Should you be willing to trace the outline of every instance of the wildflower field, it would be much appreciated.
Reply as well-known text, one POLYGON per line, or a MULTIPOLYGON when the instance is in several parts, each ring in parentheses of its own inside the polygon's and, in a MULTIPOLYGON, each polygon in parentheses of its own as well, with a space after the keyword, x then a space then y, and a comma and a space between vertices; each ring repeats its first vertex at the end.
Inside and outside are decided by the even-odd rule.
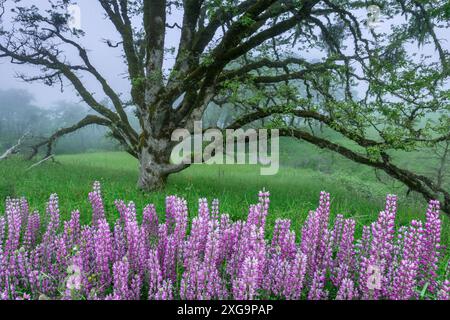
POLYGON ((26 199, 6 199, 6 214, 0 218, 0 296, 4 299, 254 299, 449 299, 450 290, 447 250, 441 239, 442 224, 438 201, 431 201, 421 219, 399 227, 396 221, 399 215, 396 196, 388 195, 384 207, 372 223, 363 226, 361 236, 356 235, 357 221, 340 214, 330 219, 330 194, 322 192, 316 209, 310 211, 299 229, 295 227, 290 219, 276 218, 270 233, 266 225, 271 213, 271 197, 268 191, 259 192, 254 205, 250 205, 245 219, 235 220, 222 210, 218 200, 199 199, 197 215, 190 214, 186 199, 169 195, 165 200, 165 214, 159 216, 154 205, 145 206, 140 220, 135 203, 116 200, 113 204, 119 216, 115 221, 108 223, 112 216, 107 210, 99 182, 95 182, 88 196, 90 212, 73 211, 67 220, 63 222, 57 194, 51 195, 44 214, 31 211, 26 199), (82 225, 80 216, 89 217, 90 223, 82 225))

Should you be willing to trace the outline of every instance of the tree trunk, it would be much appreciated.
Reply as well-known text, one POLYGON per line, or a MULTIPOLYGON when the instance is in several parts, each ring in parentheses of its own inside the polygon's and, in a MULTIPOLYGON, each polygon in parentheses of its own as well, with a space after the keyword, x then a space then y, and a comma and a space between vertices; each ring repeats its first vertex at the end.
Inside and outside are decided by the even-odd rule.
POLYGON ((140 171, 139 169, 138 188, 144 191, 153 191, 162 189, 165 186, 169 173, 168 169, 170 165, 171 146, 169 139, 158 139, 148 138, 141 150, 139 158, 139 163, 140 171))

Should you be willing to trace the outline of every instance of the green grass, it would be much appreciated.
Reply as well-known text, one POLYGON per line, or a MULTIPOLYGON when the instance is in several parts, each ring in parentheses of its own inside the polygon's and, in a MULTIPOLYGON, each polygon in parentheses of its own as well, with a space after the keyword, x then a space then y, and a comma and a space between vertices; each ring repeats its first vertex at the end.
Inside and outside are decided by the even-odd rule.
MULTIPOLYGON (((384 208, 384 198, 387 193, 398 193, 399 197, 398 225, 408 224, 411 219, 423 219, 426 205, 422 199, 405 195, 404 189, 400 186, 379 183, 372 172, 361 166, 343 166, 343 171, 321 172, 311 168, 282 167, 276 176, 260 176, 258 166, 196 165, 176 175, 170 176, 166 189, 158 192, 144 193, 136 189, 137 173, 137 161, 125 153, 113 152, 75 155, 64 155, 57 157, 58 163, 48 162, 27 172, 28 162, 12 159, 0 163, 0 198, 25 196, 29 200, 31 208, 45 213, 45 203, 51 193, 58 193, 63 219, 69 217, 71 211, 77 209, 81 211, 82 222, 87 223, 91 220, 91 209, 87 197, 93 181, 99 180, 102 184, 108 221, 114 221, 117 215, 114 205, 115 198, 135 202, 139 212, 149 203, 154 203, 160 216, 164 215, 165 196, 175 194, 187 199, 191 216, 196 215, 198 198, 205 197, 209 200, 216 198, 220 200, 221 212, 229 213, 233 219, 241 219, 246 217, 248 206, 256 202, 258 191, 264 189, 271 191, 271 207, 268 219, 269 230, 276 218, 288 218, 292 220, 294 230, 299 234, 300 228, 309 210, 316 208, 320 191, 324 190, 331 193, 333 216, 339 213, 356 218, 359 232, 363 224, 367 224, 375 220, 378 212, 384 208)), ((449 221, 444 218, 444 243, 449 244, 449 221)))

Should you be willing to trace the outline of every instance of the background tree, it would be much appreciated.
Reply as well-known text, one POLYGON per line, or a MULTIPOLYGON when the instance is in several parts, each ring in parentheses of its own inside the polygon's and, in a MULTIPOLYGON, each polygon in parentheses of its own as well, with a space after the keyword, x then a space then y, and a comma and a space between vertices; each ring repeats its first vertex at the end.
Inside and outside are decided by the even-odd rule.
MULTIPOLYGON (((46 106, 46 108, 37 106, 33 103, 34 98, 28 91, 15 89, 5 90, 0 90, 0 153, 4 150, 6 150, 17 144, 18 140, 21 139, 21 153, 26 157, 30 151, 30 146, 40 142, 59 129, 76 123, 85 117, 89 113, 90 109, 82 104, 69 103, 64 101, 57 102, 55 106, 46 106)), ((77 153, 86 152, 92 150, 117 150, 117 143, 113 140, 107 137, 107 127, 92 125, 62 138, 53 150, 57 153, 77 153)), ((108 105, 107 100, 103 104, 108 105)))
POLYGON ((112 88, 91 62, 88 51, 77 41, 85 32, 68 28, 66 6, 73 1, 53 0, 50 10, 41 10, 35 6, 20 6, 21 0, 5 2, 14 8, 11 20, 1 28, 0 55, 14 63, 35 65, 40 69, 37 77, 23 76, 24 81, 43 81, 50 86, 68 80, 94 112, 72 126, 62 129, 36 147, 47 145, 49 151, 56 138, 92 124, 108 127, 112 134, 140 163, 139 187, 146 190, 162 187, 168 175, 184 169, 187 165, 170 163, 170 155, 174 145, 170 136, 177 127, 192 130, 194 121, 201 120, 210 103, 225 101, 233 106, 233 118, 221 128, 238 128, 249 125, 264 125, 279 128, 281 134, 294 137, 338 153, 352 160, 381 170, 427 198, 441 198, 445 210, 450 213, 450 194, 432 180, 396 165, 389 153, 393 150, 412 150, 449 139, 449 93, 445 86, 449 74, 448 53, 439 38, 440 29, 447 31, 450 5, 444 1, 410 0, 392 0, 371 2, 347 0, 189 0, 179 1, 157 0, 97 0, 122 40, 118 43, 107 42, 111 48, 120 48, 124 57, 130 83, 131 104, 135 106, 140 130, 133 129, 125 109, 130 103, 112 88), (80 78, 86 72, 97 80, 114 107, 113 111, 102 104, 80 78), (364 15, 367 6, 375 3, 380 7, 384 21, 390 21, 382 31, 373 30, 364 15), (329 128, 347 139, 349 143, 341 144, 316 134, 312 127, 314 123, 329 128), (173 28, 181 29, 178 47, 171 51, 165 44, 166 33, 173 28), (414 53, 418 51, 417 46, 426 46, 436 50, 438 59, 414 53), (173 54, 176 63, 169 69, 163 68, 164 58, 173 54), (75 50, 79 55, 77 62, 68 60, 66 50, 75 50), (175 12, 179 13, 180 21, 170 22, 175 12))

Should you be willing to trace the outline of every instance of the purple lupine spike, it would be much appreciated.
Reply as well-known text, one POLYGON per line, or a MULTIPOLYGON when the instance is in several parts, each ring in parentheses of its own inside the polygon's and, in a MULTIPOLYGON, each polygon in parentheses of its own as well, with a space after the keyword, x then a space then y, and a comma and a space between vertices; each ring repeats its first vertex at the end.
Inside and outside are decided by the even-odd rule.
POLYGON ((147 241, 145 234, 142 228, 143 227, 139 227, 139 232, 138 253, 138 264, 137 269, 136 271, 141 278, 145 276, 148 258, 149 251, 151 247, 147 241))
POLYGON ((306 268, 307 258, 301 251, 298 251, 296 255, 294 260, 290 266, 288 273, 285 279, 283 295, 288 299, 296 300, 301 298, 303 287, 304 289, 304 281, 306 272, 306 268))
POLYGON ((289 264, 287 260, 282 258, 281 249, 276 247, 271 249, 270 258, 266 260, 266 264, 265 269, 266 274, 262 282, 262 288, 268 292, 276 296, 280 296, 282 294, 284 287, 286 278, 288 275, 289 269, 289 264))
POLYGON ((70 221, 64 221, 64 238, 67 247, 72 248, 77 244, 79 239, 80 239, 81 228, 80 221, 80 212, 76 210, 72 212, 70 221))
POLYGON ((113 283, 114 297, 118 300, 129 300, 132 298, 132 294, 128 285, 129 281, 129 273, 130 273, 128 260, 125 257, 123 260, 115 262, 113 266, 113 283))
POLYGON ((296 253, 295 233, 291 232, 290 229, 291 221, 287 219, 277 219, 275 222, 274 233, 273 231, 272 247, 276 248, 280 248, 281 254, 281 259, 293 259, 296 253))
POLYGON ((147 239, 151 242, 155 241, 157 239, 158 233, 158 224, 159 226, 158 217, 155 207, 152 204, 147 206, 143 209, 142 224, 143 231, 147 239))
POLYGON ((27 198, 22 197, 19 202, 20 202, 20 212, 22 221, 21 224, 23 230, 21 231, 25 231, 26 226, 27 226, 30 213, 29 212, 29 205, 27 200, 25 199, 27 198))
POLYGON ((174 230, 175 248, 177 257, 181 259, 183 246, 184 246, 184 242, 186 235, 188 224, 188 212, 187 203, 185 199, 180 198, 176 198, 174 202, 174 220, 175 225, 174 230))
MULTIPOLYGON (((46 232, 43 237, 43 244, 48 247, 43 249, 47 252, 53 242, 60 225, 60 214, 59 207, 58 198, 57 194, 51 194, 46 210, 47 214, 50 218, 47 228, 46 232)), ((46 255, 48 256, 48 252, 46 255)))
POLYGON ((19 200, 15 199, 6 199, 6 212, 8 231, 8 235, 5 246, 5 254, 10 255, 19 248, 20 235, 21 229, 22 218, 20 210, 20 205, 19 200))
POLYGON ((152 299, 156 299, 159 289, 163 280, 157 250, 150 250, 148 261, 148 268, 147 266, 148 274, 148 283, 149 287, 148 298, 154 300, 152 299))
POLYGON ((58 235, 54 241, 55 258, 55 263, 51 267, 51 272, 53 277, 56 281, 55 286, 57 286, 61 284, 66 276, 66 272, 68 265, 68 249, 65 242, 63 237, 58 235))
POLYGON ((210 229, 205 250, 203 261, 195 260, 190 260, 182 279, 180 293, 181 297, 185 299, 199 299, 203 300, 214 299, 219 299, 225 297, 225 289, 221 278, 217 269, 217 261, 220 255, 220 231, 215 228, 215 221, 210 221, 209 225, 210 229))
POLYGON ((328 294, 326 290, 324 289, 326 276, 325 277, 326 271, 324 270, 316 270, 313 277, 310 290, 308 294, 308 300, 322 300, 326 299, 328 294))
MULTIPOLYGON (((397 208, 396 201, 397 201, 396 196, 388 195, 386 201, 386 206, 385 211, 381 211, 376 222, 372 224, 371 229, 372 237, 369 252, 369 257, 364 270, 360 270, 364 273, 369 269, 369 266, 375 266, 380 270, 381 284, 382 289, 375 289, 370 293, 373 299, 378 299, 385 291, 389 286, 389 279, 387 278, 388 268, 393 262, 393 256, 395 232, 396 206, 397 208)), ((367 294, 368 290, 363 287, 362 290, 367 294)), ((366 279, 366 274, 361 276, 366 279)), ((363 286, 366 281, 364 280, 362 284, 363 286)))
POLYGON ((176 244, 176 240, 173 234, 172 234, 167 237, 166 247, 164 251, 163 262, 162 264, 163 278, 167 279, 167 278, 171 280, 173 284, 176 280, 176 269, 177 263, 176 244))
POLYGON ((225 230, 229 228, 231 225, 231 220, 229 214, 222 214, 220 217, 220 221, 219 226, 221 230, 225 230))
POLYGON ((199 202, 198 217, 206 221, 209 221, 211 217, 210 216, 210 212, 207 199, 206 198, 202 198, 198 200, 200 201, 199 202))
POLYGON ((137 221, 135 204, 132 202, 130 202, 127 207, 124 218, 124 232, 126 240, 127 246, 127 255, 130 265, 130 269, 136 272, 139 272, 140 266, 142 261, 140 256, 141 250, 140 248, 145 242, 142 236, 141 229, 137 221))
POLYGON ((192 221, 191 232, 186 242, 184 252, 185 260, 184 264, 189 264, 191 260, 198 260, 200 256, 202 256, 205 250, 208 232, 209 219, 207 220, 201 216, 197 216, 192 221))
POLYGON ((102 291, 109 286, 111 281, 110 264, 112 260, 113 256, 112 257, 113 251, 112 236, 109 225, 105 219, 101 219, 96 222, 98 226, 94 234, 94 248, 95 254, 96 272, 99 277, 99 284, 102 291))
POLYGON ((126 219, 125 224, 128 222, 136 222, 137 220, 137 215, 136 206, 134 202, 132 201, 130 201, 127 206, 126 215, 126 219))
POLYGON ((29 216, 27 227, 24 236, 24 244, 27 249, 31 249, 34 248, 37 242, 39 236, 40 226, 40 214, 37 212, 35 212, 29 216))
POLYGON ((243 223, 238 240, 236 244, 236 247, 230 260, 233 274, 230 276, 235 276, 241 274, 243 263, 250 252, 254 253, 254 257, 257 261, 256 271, 257 275, 257 286, 262 285, 263 276, 266 262, 266 245, 264 237, 264 231, 255 224, 250 223, 243 223))
POLYGON ((159 225, 158 234, 158 238, 157 255, 159 260, 159 264, 161 269, 161 273, 165 275, 164 263, 164 259, 166 252, 167 245, 168 239, 168 232, 167 225, 168 224, 164 223, 159 225))
POLYGON ((417 271, 418 267, 416 263, 412 261, 403 259, 400 263, 395 275, 391 294, 390 299, 395 300, 407 300, 413 298, 416 294, 415 290, 416 284, 416 279, 417 271))
POLYGON ((351 279, 345 278, 341 281, 341 282, 338 293, 337 292, 336 300, 352 300, 355 298, 356 294, 353 281, 351 279))
POLYGON ((258 196, 259 200, 259 205, 261 209, 260 222, 260 227, 264 229, 265 227, 266 219, 268 212, 270 204, 270 192, 264 190, 259 192, 258 196))
POLYGON ((426 220, 424 228, 424 237, 423 241, 424 249, 421 256, 420 268, 422 280, 418 282, 422 287, 425 283, 429 283, 428 287, 431 292, 435 292, 437 287, 437 276, 439 255, 442 249, 440 244, 441 230, 440 209, 440 205, 439 201, 430 201, 426 213, 426 220))
POLYGON ((156 295, 155 296, 155 300, 173 300, 173 285, 170 279, 168 280, 164 280, 161 285, 156 295))
POLYGON ((101 186, 100 182, 96 181, 95 181, 93 185, 93 191, 89 193, 88 197, 92 207, 92 222, 95 227, 98 223, 101 219, 105 219, 105 212, 104 207, 101 190, 101 186))
POLYGON ((127 213, 127 206, 123 200, 115 200, 115 203, 114 201, 117 210, 119 213, 120 218, 123 223, 125 222, 127 213))
POLYGON ((300 247, 302 251, 307 257, 307 273, 310 278, 314 277, 317 270, 321 270, 321 272, 328 267, 331 262, 332 246, 332 233, 328 229, 330 210, 330 194, 321 191, 319 206, 315 211, 311 211, 302 229, 302 235, 300 247))
POLYGON ((256 205, 251 205, 249 209, 248 217, 247 218, 247 222, 249 225, 252 224, 263 230, 265 229, 266 216, 268 211, 268 203, 269 199, 265 197, 261 201, 264 203, 259 203, 256 205))
POLYGON ((6 275, 6 268, 5 257, 2 246, 0 246, 0 291, 1 293, 4 286, 4 283, 6 275))
POLYGON ((115 223, 114 227, 113 242, 113 261, 117 261, 122 259, 126 254, 127 248, 126 241, 123 229, 119 219, 115 223))
POLYGON ((424 231, 422 224, 422 222, 416 220, 412 220, 410 225, 405 231, 403 238, 402 248, 403 247, 402 259, 409 260, 414 262, 419 266, 421 256, 424 249, 423 237, 424 231))
POLYGON ((4 239, 5 235, 5 224, 6 226, 5 218, 2 216, 0 216, 0 248, 4 247, 3 246, 4 239))
POLYGON ((175 203, 177 197, 175 196, 170 196, 166 197, 166 213, 165 222, 169 232, 171 232, 173 231, 174 223, 175 223, 174 216, 175 214, 174 209, 174 201, 175 203))
POLYGON ((338 252, 335 260, 333 263, 334 271, 331 278, 333 283, 336 287, 341 287, 341 283, 344 279, 348 279, 354 271, 355 264, 354 257, 354 245, 355 221, 352 219, 346 219, 343 224, 342 235, 338 244, 338 252))
POLYGON ((89 294, 93 286, 93 281, 95 278, 95 243, 94 239, 95 235, 95 230, 92 226, 88 227, 84 226, 82 227, 79 252, 82 262, 81 266, 82 272, 82 286, 84 290, 84 294, 89 294))
POLYGON ((131 293, 130 299, 133 300, 140 300, 141 296, 142 280, 142 279, 139 274, 136 274, 133 278, 131 282, 130 295, 131 293))
POLYGON ((239 300, 252 300, 256 298, 256 294, 258 278, 258 259, 253 255, 249 252, 248 256, 244 260, 241 270, 241 274, 233 281, 233 285, 232 290, 234 299, 239 300))
POLYGON ((442 284, 442 285, 438 293, 437 298, 439 300, 450 300, 450 282, 449 280, 445 280, 442 284))
POLYGON ((211 207, 211 219, 216 221, 218 220, 220 215, 219 210, 219 200, 217 199, 213 199, 211 207))
POLYGON ((333 244, 333 248, 334 250, 338 248, 339 243, 341 240, 341 238, 343 230, 344 220, 345 220, 343 215, 342 214, 338 214, 335 219, 334 225, 332 233, 333 244))

